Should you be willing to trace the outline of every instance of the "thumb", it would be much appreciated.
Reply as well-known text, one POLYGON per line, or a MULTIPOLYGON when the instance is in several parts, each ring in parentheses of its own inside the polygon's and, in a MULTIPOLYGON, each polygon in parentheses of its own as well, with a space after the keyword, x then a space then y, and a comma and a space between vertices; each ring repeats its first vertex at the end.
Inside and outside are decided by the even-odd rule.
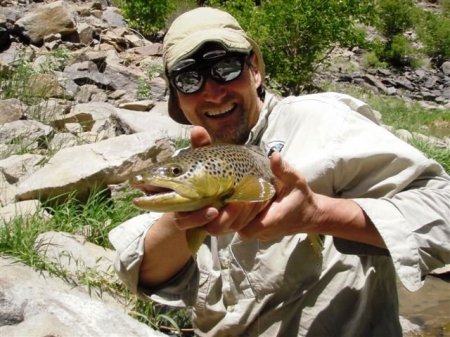
POLYGON ((283 185, 292 186, 304 183, 304 178, 301 174, 285 161, 281 157, 280 153, 274 152, 271 157, 270 160, 271 169, 278 181, 283 183, 283 185))
POLYGON ((206 129, 200 126, 195 126, 191 129, 190 133, 191 143, 193 148, 195 148, 210 145, 212 142, 211 138, 206 129))

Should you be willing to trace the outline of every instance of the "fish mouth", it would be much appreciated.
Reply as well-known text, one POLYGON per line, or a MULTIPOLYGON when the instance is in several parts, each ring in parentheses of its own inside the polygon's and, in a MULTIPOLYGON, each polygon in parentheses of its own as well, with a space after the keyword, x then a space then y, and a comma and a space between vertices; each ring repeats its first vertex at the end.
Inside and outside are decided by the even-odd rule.
POLYGON ((171 193, 175 193, 174 189, 164 186, 157 185, 148 183, 148 181, 141 175, 137 175, 130 179, 130 183, 131 187, 139 190, 144 193, 147 197, 167 194, 171 193))
POLYGON ((233 113, 234 109, 235 110, 237 106, 237 104, 235 103, 222 109, 213 109, 205 112, 205 115, 210 118, 219 118, 227 116, 233 113))

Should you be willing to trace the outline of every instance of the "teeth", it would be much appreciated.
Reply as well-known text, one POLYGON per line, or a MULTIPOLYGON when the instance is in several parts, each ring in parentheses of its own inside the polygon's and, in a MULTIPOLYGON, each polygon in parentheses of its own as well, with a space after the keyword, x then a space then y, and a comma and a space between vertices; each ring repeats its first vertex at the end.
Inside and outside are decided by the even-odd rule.
POLYGON ((234 108, 234 105, 233 105, 229 107, 228 106, 225 110, 221 109, 223 110, 207 111, 206 114, 208 116, 217 116, 228 113, 229 112, 234 108))

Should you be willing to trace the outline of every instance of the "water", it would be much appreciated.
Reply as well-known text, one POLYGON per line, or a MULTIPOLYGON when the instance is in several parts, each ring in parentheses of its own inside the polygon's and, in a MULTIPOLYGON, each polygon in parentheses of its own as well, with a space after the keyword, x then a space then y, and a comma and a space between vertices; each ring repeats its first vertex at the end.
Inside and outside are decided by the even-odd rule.
POLYGON ((450 337, 450 272, 439 277, 431 276, 427 276, 425 284, 419 291, 411 293, 407 291, 404 287, 399 284, 400 311, 400 315, 406 318, 410 321, 418 325, 423 329, 423 333, 412 336, 435 337, 450 337))

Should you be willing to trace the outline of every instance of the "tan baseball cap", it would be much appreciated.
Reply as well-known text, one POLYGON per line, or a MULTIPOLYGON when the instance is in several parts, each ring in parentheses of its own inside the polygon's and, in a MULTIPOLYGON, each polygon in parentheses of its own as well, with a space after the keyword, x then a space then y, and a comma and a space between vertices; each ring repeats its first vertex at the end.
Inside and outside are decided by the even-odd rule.
POLYGON ((176 92, 168 80, 167 75, 172 67, 178 62, 191 56, 207 42, 214 42, 220 44, 227 50, 233 52, 241 52, 246 53, 253 51, 258 59, 258 63, 262 78, 264 78, 264 64, 261 52, 255 41, 248 37, 235 18, 228 13, 215 8, 205 7, 200 7, 184 13, 174 20, 169 29, 164 39, 163 46, 163 63, 165 71, 167 84, 169 88, 169 98, 168 107, 169 115, 177 122, 183 124, 190 124, 179 107, 176 92))

